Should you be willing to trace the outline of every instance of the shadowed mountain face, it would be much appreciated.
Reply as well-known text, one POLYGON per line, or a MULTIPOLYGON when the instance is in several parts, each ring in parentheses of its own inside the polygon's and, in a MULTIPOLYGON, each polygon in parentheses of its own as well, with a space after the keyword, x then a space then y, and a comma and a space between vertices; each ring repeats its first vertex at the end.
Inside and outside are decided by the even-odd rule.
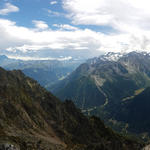
POLYGON ((95 117, 92 117, 88 119, 77 109, 71 101, 60 102, 58 99, 48 92, 43 88, 35 81, 30 78, 26 77, 21 71, 6 71, 0 67, 0 146, 5 146, 14 145, 17 149, 26 150, 31 150, 35 149, 38 150, 42 149, 47 150, 51 149, 52 150, 93 150, 103 149, 108 150, 136 150, 141 149, 142 145, 137 142, 123 137, 115 133, 104 125, 101 120, 95 117))
POLYGON ((129 124, 128 128, 129 130, 134 132, 139 133, 145 132, 150 133, 150 121, 149 117, 150 109, 150 87, 149 87, 144 90, 144 91, 133 98, 130 99, 126 101, 122 102, 120 109, 116 111, 115 116, 116 119, 120 121, 123 121, 129 124))

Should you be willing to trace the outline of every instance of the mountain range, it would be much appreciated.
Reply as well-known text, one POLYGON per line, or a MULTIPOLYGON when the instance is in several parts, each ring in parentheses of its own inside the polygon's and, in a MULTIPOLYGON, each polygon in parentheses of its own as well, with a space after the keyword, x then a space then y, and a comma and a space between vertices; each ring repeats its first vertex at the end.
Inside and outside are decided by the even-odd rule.
MULTIPOLYGON (((61 81, 53 87, 52 92, 58 97, 63 100, 67 99, 71 99, 77 106, 77 107, 81 108, 84 113, 88 115, 96 115, 100 117, 104 120, 109 124, 113 122, 116 126, 116 122, 119 121, 123 122, 123 129, 130 129, 130 131, 134 131, 136 133, 142 133, 146 132, 150 133, 145 127, 148 127, 149 121, 145 121, 144 116, 149 113, 144 112, 145 104, 149 109, 148 98, 145 103, 136 103, 136 96, 146 91, 149 86, 150 88, 150 54, 145 52, 131 52, 129 53, 109 53, 105 55, 91 59, 87 60, 87 62, 82 64, 65 79, 61 81), (133 115, 131 110, 134 110, 134 106, 137 106, 137 110, 139 109, 136 117, 136 107, 133 115), (133 121, 137 118, 141 118, 141 121, 133 121), (136 123, 140 125, 140 127, 136 129, 136 123), (139 111, 143 108, 143 112, 139 111), (130 121, 127 119, 132 118, 130 121), (142 122, 148 122, 145 124, 142 122), (128 124, 128 128, 126 127, 128 124)), ((145 99, 144 97, 140 99, 145 99)))
POLYGON ((36 80, 43 86, 46 88, 51 89, 51 86, 56 83, 60 80, 64 79, 67 76, 74 70, 79 66, 79 64, 83 63, 84 60, 80 59, 74 59, 74 58, 67 60, 27 60, 11 59, 4 55, 0 55, 0 66, 8 70, 18 69, 23 71, 26 75, 36 80))
MULTIPOLYGON (((145 52, 131 52, 129 53, 110 53, 93 58, 87 60, 84 64, 80 61, 73 60, 67 61, 46 60, 26 61, 22 61, 9 58, 5 56, 0 56, 1 66, 3 66, 8 70, 16 69, 20 69, 26 74, 38 81, 41 85, 45 87, 49 90, 55 95, 59 98, 64 101, 67 99, 72 100, 77 107, 81 109, 82 113, 90 117, 93 115, 99 117, 109 126, 116 130, 125 134, 133 134, 145 140, 148 140, 150 136, 150 129, 149 131, 150 120, 148 116, 149 112, 149 102, 150 72, 150 54, 145 52), (81 63, 82 63, 78 68, 77 66, 81 63)), ((19 71, 7 71, 10 73, 19 71)), ((3 93, 8 93, 8 95, 12 95, 7 91, 3 93)), ((13 93, 17 93, 19 91, 13 91, 13 93)), ((36 91, 33 95, 40 92, 36 91)), ((40 116, 37 109, 36 113, 40 116)), ((11 84, 15 83, 17 81, 13 81, 11 84)))
POLYGON ((114 132, 109 128, 104 125, 102 121, 98 118, 93 116, 88 118, 83 115, 80 110, 76 108, 74 104, 69 100, 62 102, 54 96, 49 92, 43 88, 34 80, 24 75, 21 71, 15 70, 11 71, 7 71, 1 68, 0 69, 0 134, 0 148, 3 149, 7 148, 9 150, 50 150, 116 150, 141 150, 144 145, 134 139, 132 141, 130 138, 124 137, 114 132))

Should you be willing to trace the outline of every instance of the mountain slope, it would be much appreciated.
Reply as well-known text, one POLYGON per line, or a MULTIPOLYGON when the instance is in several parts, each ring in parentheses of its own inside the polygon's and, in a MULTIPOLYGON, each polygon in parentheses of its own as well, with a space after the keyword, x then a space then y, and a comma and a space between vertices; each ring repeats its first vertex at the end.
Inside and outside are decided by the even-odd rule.
POLYGON ((61 89, 59 93, 60 95, 64 95, 64 99, 71 99, 75 101, 73 102, 78 105, 76 106, 81 106, 81 108, 89 107, 89 106, 91 107, 97 105, 101 105, 105 103, 105 98, 103 94, 99 92, 99 90, 96 85, 92 83, 94 82, 89 78, 85 76, 86 77, 82 77, 77 80, 73 81, 66 85, 65 90, 64 92, 63 88, 61 92, 61 89), (97 97, 101 98, 103 100, 98 100, 97 97), (66 95, 66 98, 65 97, 66 95))
POLYGON ((84 109, 102 106, 108 104, 114 104, 119 103, 126 98, 134 95, 135 91, 150 86, 150 55, 145 53, 130 52, 132 53, 121 55, 122 54, 111 53, 89 60, 84 64, 80 65, 71 75, 62 81, 55 85, 52 91, 55 95, 62 99, 70 98, 76 103, 78 107, 82 108, 83 101, 84 96, 85 98, 85 105, 84 109), (88 89, 84 89, 90 84, 92 85, 88 89), (74 88, 70 88, 73 84, 74 88), (81 79, 83 84, 80 84, 81 79), (82 80, 86 78, 86 81, 82 80), (94 88, 96 90, 93 90, 93 86, 94 88), (78 99, 78 102, 75 100, 78 99))
POLYGON ((150 132, 150 127, 149 129, 150 123, 149 115, 150 111, 150 87, 149 87, 144 90, 144 91, 133 98, 127 100, 123 102, 122 103, 120 108, 123 108, 117 111, 115 117, 118 121, 122 121, 126 123, 128 123, 128 130, 133 131, 136 133, 140 133, 144 132, 149 134, 150 132))
POLYGON ((0 67, 0 146, 13 145, 19 149, 24 150, 31 150, 35 149, 38 150, 42 149, 47 150, 51 149, 52 150, 71 150, 95 150, 99 149, 114 150, 136 150, 141 149, 142 145, 136 141, 125 138, 115 133, 110 129, 105 127, 103 123, 98 118, 94 117, 87 119, 74 105, 71 101, 60 102, 58 99, 48 92, 43 88, 35 81, 30 78, 25 76, 21 71, 6 71, 0 67))

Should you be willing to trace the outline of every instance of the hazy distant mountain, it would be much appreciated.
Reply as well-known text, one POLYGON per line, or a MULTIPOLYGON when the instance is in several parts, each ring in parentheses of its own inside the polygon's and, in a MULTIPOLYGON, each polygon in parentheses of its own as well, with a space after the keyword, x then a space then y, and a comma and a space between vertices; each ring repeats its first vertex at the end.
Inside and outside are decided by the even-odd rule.
POLYGON ((79 60, 75 59, 65 60, 57 61, 59 60, 30 60, 26 61, 14 59, 11 59, 7 57, 4 55, 0 55, 0 66, 3 67, 8 70, 18 69, 22 70, 25 74, 33 78, 38 81, 41 85, 47 88, 51 89, 50 87, 55 83, 63 79, 67 76, 77 67, 82 63, 83 63, 84 60, 79 60))
POLYGON ((4 69, 0 68, 0 130, 0 148, 8 147, 14 150, 41 150, 39 149, 48 150, 86 150, 137 150, 141 150, 143 145, 138 142, 134 140, 129 139, 115 133, 110 129, 105 127, 101 120, 95 117, 92 117, 88 119, 77 109, 71 101, 61 102, 55 97, 50 93, 43 88, 35 81, 30 78, 25 76, 21 71, 5 71, 4 69))

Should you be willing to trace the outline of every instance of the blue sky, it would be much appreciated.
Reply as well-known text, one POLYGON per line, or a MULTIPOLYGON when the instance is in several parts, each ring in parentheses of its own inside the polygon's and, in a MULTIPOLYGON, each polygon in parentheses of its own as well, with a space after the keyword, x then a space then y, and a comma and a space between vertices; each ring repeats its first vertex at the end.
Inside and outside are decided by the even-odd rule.
POLYGON ((91 56, 97 55, 97 53, 103 53, 111 51, 115 52, 122 51, 143 50, 150 51, 150 21, 150 17, 149 2, 146 0, 141 1, 137 0, 75 0, 5 0, 0 0, 0 54, 5 53, 13 56, 20 55, 25 55, 27 56, 32 53, 36 55, 46 51, 60 51, 65 52, 72 51, 78 53, 81 51, 85 53, 85 55, 91 53, 91 56))
MULTIPOLYGON (((0 17, 5 18, 7 18, 17 22, 17 25, 22 25, 28 27, 33 27, 32 22, 32 20, 41 20, 45 21, 50 25, 58 23, 69 23, 68 18, 67 20, 63 15, 58 17, 55 15, 49 14, 48 11, 49 10, 58 12, 62 14, 65 13, 61 6, 61 2, 59 2, 56 4, 50 5, 50 1, 48 0, 20 0, 14 0, 12 1, 7 1, 12 3, 11 4, 16 6, 19 8, 19 12, 17 13, 11 13, 8 15, 4 15, 0 17)), ((4 1, 0 1, 0 3, 1 9, 5 7, 6 2, 4 1)))
MULTIPOLYGON (((1 18, 6 18, 14 21, 18 24, 16 25, 24 26, 30 28, 34 27, 34 25, 32 22, 32 20, 41 20, 46 22, 52 29, 57 29, 52 25, 55 24, 68 24, 73 25, 72 22, 71 24, 71 19, 70 19, 64 16, 67 15, 67 11, 64 10, 62 6, 62 1, 60 0, 56 1, 50 0, 32 0, 32 3, 31 0, 20 0, 22 1, 17 0, 9 1, 10 0, 6 1, 2 0, 4 1, 0 1, 0 7, 2 10, 5 6, 6 2, 11 2, 11 4, 17 6, 19 9, 19 13, 11 13, 8 15, 1 15, 1 18), (58 13, 58 15, 53 14, 53 12, 56 13, 58 13), (47 12, 51 11, 50 12, 50 13, 47 12), (54 1, 54 5, 53 3, 54 1)), ((102 26, 94 25, 75 25, 74 23, 74 26, 78 27, 82 29, 86 29, 87 28, 98 32, 99 31, 105 33, 113 32, 114 30, 111 26, 107 26, 101 25, 102 26)))

